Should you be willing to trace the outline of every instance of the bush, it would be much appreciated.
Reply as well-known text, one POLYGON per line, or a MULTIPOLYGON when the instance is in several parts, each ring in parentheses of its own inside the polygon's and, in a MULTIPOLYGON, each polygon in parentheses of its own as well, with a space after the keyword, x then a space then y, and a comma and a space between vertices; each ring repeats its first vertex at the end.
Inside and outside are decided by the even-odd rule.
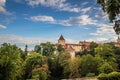
POLYGON ((120 80, 120 72, 112 72, 108 74, 102 73, 98 76, 98 80, 120 80))
POLYGON ((112 72, 108 74, 109 80, 120 80, 120 72, 112 72))
POLYGON ((108 75, 104 73, 100 73, 102 74, 99 74, 98 79, 99 80, 108 80, 108 75))
POLYGON ((94 77, 95 75, 95 73, 89 73, 85 76, 88 77, 94 77))

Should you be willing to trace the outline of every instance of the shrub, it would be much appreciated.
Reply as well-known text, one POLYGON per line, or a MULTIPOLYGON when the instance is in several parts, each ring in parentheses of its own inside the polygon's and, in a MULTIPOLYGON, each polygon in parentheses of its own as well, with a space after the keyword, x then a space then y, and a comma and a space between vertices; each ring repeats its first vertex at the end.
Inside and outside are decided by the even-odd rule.
POLYGON ((102 74, 99 74, 98 79, 99 80, 108 80, 108 75, 104 73, 100 73, 102 74))
POLYGON ((94 77, 95 75, 95 73, 89 73, 85 76, 88 77, 94 77))
POLYGON ((112 72, 108 74, 109 80, 120 80, 120 72, 112 72))
POLYGON ((98 79, 99 80, 120 80, 120 72, 112 72, 108 74, 103 73, 99 74, 98 79))

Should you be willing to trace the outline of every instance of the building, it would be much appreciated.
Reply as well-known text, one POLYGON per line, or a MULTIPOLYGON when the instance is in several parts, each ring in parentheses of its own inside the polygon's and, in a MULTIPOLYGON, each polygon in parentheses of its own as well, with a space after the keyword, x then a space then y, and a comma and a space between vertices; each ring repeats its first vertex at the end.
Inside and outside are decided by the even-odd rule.
POLYGON ((77 44, 72 43, 74 44, 66 43, 67 42, 63 36, 61 35, 59 39, 58 38, 58 43, 56 43, 56 47, 58 45, 62 45, 63 48, 70 53, 72 58, 75 57, 75 53, 78 52, 80 52, 84 50, 85 49, 89 50, 89 47, 91 42, 81 41, 77 44))

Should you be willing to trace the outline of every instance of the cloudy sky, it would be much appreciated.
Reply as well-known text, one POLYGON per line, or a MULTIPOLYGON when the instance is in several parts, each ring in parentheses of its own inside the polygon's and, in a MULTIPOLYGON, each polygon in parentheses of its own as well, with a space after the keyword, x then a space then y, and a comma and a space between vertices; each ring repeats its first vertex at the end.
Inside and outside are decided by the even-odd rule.
POLYGON ((77 43, 80 41, 86 40, 87 41, 96 41, 98 42, 111 41, 115 40, 117 36, 116 35, 113 29, 113 24, 109 23, 108 16, 102 11, 100 6, 96 3, 96 0, 0 0, 0 44, 6 42, 14 44, 16 44, 22 48, 24 48, 24 44, 28 44, 31 49, 33 45, 38 44, 42 42, 46 42, 49 41, 53 43, 56 43, 58 38, 62 34, 65 38, 68 43, 77 43))

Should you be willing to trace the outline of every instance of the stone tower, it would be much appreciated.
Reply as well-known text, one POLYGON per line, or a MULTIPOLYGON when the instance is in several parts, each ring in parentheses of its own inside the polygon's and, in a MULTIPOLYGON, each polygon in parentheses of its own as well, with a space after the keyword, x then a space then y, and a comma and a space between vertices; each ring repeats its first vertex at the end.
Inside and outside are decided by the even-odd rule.
POLYGON ((59 39, 58 40, 58 44, 65 45, 65 40, 63 36, 61 35, 59 39))

